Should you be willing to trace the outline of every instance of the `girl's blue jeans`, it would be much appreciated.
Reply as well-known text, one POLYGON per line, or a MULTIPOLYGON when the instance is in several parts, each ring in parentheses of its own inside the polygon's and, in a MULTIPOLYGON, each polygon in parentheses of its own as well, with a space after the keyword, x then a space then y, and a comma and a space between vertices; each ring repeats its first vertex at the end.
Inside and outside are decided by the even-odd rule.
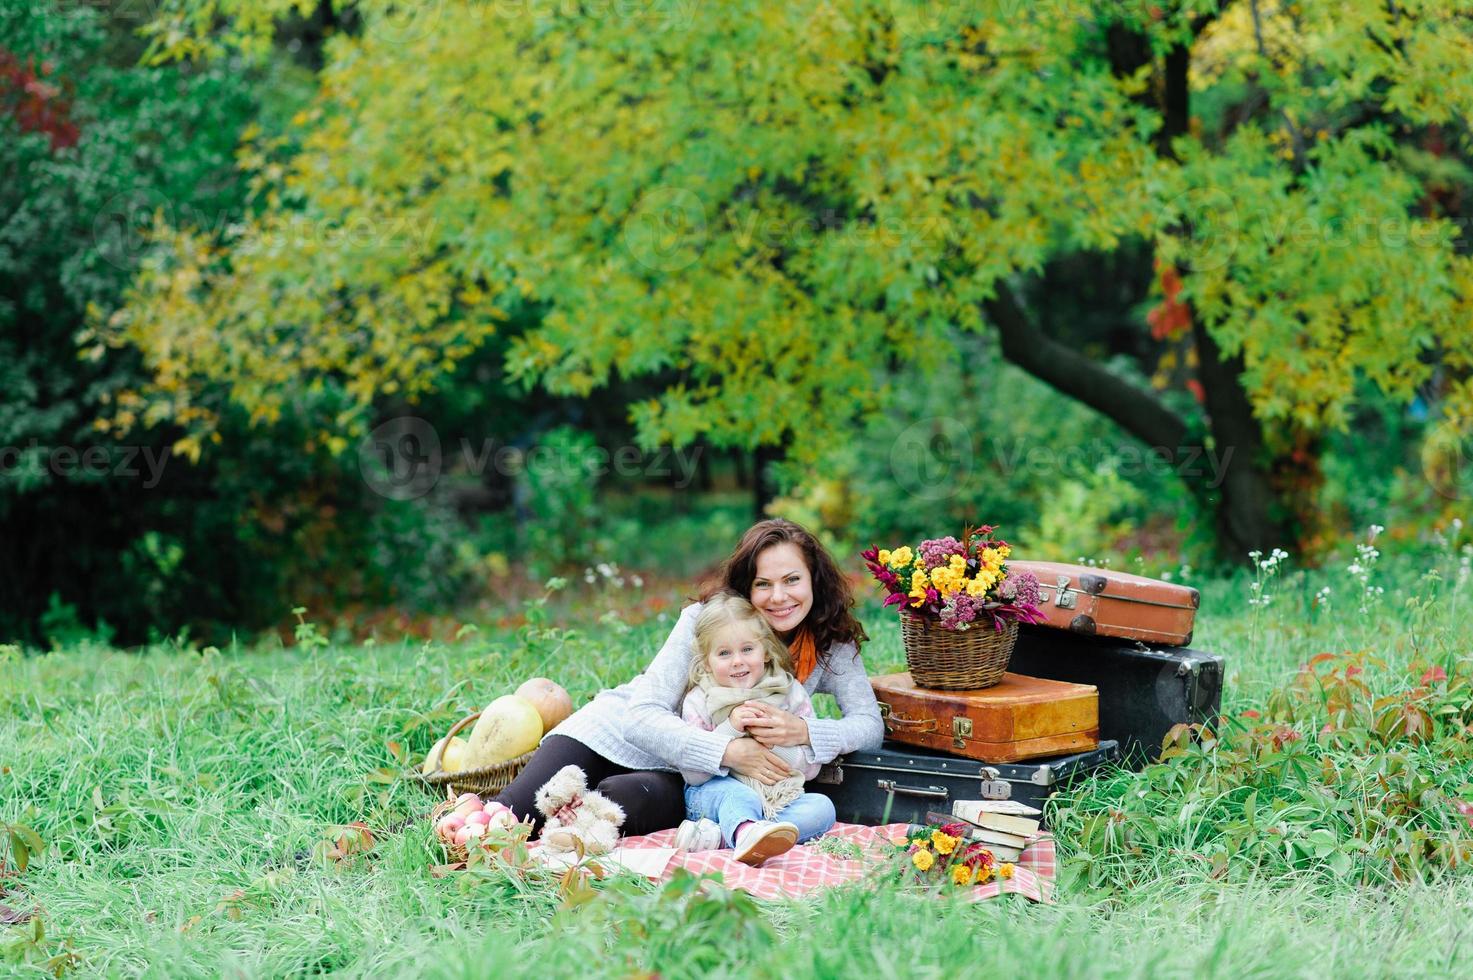
MULTIPOLYGON (((701 785, 686 785, 685 792, 687 817, 692 820, 709 819, 719 824, 726 847, 735 846, 735 832, 744 822, 764 820, 761 798, 757 792, 731 776, 715 776, 701 785)), ((805 793, 800 798, 776 813, 777 820, 790 822, 798 827, 800 842, 819 836, 831 828, 836 820, 835 808, 828 797, 815 793, 805 793)))

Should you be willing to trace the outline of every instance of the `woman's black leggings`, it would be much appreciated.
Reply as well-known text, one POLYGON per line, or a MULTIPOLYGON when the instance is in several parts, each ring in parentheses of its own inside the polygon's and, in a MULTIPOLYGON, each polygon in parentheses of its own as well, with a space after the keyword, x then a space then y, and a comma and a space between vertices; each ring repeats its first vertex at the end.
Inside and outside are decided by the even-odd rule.
POLYGON ((518 818, 532 817, 535 835, 542 827, 543 817, 535 807, 535 793, 558 771, 568 765, 576 765, 585 773, 588 785, 622 807, 627 816, 620 832, 624 836, 644 834, 675 827, 685 818, 684 781, 678 773, 646 770, 633 770, 617 765, 570 737, 554 734, 546 737, 522 771, 494 800, 509 807, 518 818))

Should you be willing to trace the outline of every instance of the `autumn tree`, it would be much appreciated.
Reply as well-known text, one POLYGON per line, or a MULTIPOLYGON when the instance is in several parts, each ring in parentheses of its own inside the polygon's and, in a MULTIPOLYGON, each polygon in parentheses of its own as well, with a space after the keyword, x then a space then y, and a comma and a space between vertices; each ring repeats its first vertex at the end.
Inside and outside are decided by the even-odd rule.
MULTIPOLYGON (((86 343, 137 346, 154 372, 153 384, 126 395, 124 418, 171 418, 191 427, 182 449, 198 452, 224 398, 269 424, 302 384, 344 392, 349 408, 321 421, 323 440, 345 450, 382 392, 412 397, 431 389, 517 310, 538 309, 537 325, 510 340, 505 364, 515 379, 582 396, 621 377, 668 375, 662 394, 630 408, 645 443, 783 446, 793 458, 813 458, 857 419, 884 407, 889 364, 936 365, 952 329, 995 330, 1006 357, 1146 442, 1174 454, 1205 448, 1232 458, 1221 486, 1186 477, 1213 513, 1227 555, 1282 542, 1293 529, 1295 473, 1312 473, 1318 435, 1346 423, 1365 382, 1405 400, 1443 365, 1448 424, 1473 416, 1468 262, 1457 233, 1457 206, 1437 185, 1464 180, 1473 24, 1467 2, 1059 2, 953 5, 887 0, 778 4, 499 5, 451 0, 411 8, 361 2, 362 33, 330 39, 318 98, 286 145, 247 140, 240 156, 253 176, 258 215, 228 230, 169 227, 124 305, 86 343), (1198 408, 1133 381, 1042 326, 1038 287, 1072 262, 1118 259, 1156 284, 1151 302, 1108 313, 1119 333, 1175 342, 1191 355, 1198 408)), ((153 28, 154 57, 206 57, 223 48, 258 49, 292 1, 169 0, 153 28)))

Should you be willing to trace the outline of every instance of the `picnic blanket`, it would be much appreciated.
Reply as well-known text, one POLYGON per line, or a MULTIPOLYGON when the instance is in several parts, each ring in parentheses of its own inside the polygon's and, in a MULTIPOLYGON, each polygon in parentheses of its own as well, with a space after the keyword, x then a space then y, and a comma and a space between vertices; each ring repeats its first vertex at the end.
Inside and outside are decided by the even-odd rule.
MULTIPOLYGON (((795 848, 754 868, 736 861, 731 849, 696 852, 675 852, 670 858, 659 880, 668 880, 679 867, 696 874, 720 872, 726 885, 764 899, 802 896, 824 888, 861 880, 874 868, 874 859, 848 860, 820 853, 812 842, 795 848)), ((1053 837, 1042 833, 1031 840, 1015 864, 1014 876, 969 888, 972 900, 988 899, 1004 893, 1020 894, 1034 901, 1052 903, 1055 879, 1055 851, 1053 837)), ((838 823, 826 835, 847 839, 867 854, 883 852, 895 838, 903 837, 910 825, 901 823, 878 826, 867 826, 838 823)), ((621 849, 668 848, 674 843, 675 829, 642 836, 625 837, 620 843, 621 849)))

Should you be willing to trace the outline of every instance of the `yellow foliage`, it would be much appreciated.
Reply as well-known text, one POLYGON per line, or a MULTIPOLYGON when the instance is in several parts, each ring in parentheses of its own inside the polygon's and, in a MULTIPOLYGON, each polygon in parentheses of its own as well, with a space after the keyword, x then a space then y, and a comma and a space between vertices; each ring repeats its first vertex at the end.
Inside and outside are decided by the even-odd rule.
MULTIPOLYGON (((422 396, 491 336, 510 310, 532 301, 550 310, 539 325, 509 342, 508 375, 583 395, 612 378, 676 368, 682 381, 630 411, 644 444, 790 442, 794 457, 813 456, 852 419, 884 405, 876 379, 891 356, 934 365, 951 324, 982 327, 979 306, 999 279, 1038 267, 1060 251, 1110 250, 1139 235, 1185 272, 1185 294, 1226 351, 1244 355, 1244 383, 1264 419, 1291 418, 1308 428, 1341 423, 1360 375, 1403 394, 1427 375, 1422 350, 1467 347, 1467 276, 1447 221, 1412 216, 1421 189, 1372 127, 1337 130, 1344 106, 1382 92, 1388 107, 1420 123, 1466 117, 1473 103, 1467 18, 1435 6, 1315 2, 1227 6, 1193 45, 1192 81, 1199 92, 1254 76, 1273 80, 1269 112, 1210 146, 1193 131, 1162 157, 1138 100, 1151 96, 1152 65, 1125 77, 1079 70, 1083 32, 1046 9, 849 0, 534 8, 451 0, 422 6, 363 0, 364 36, 333 38, 316 103, 293 119, 293 157, 250 132, 239 153, 262 211, 216 239, 190 228, 157 228, 158 254, 144 265, 122 310, 95 320, 98 342, 137 346, 155 376, 144 406, 119 404, 111 423, 122 431, 142 417, 188 422, 194 453, 215 422, 205 392, 230 398, 263 425, 280 418, 296 385, 331 377, 352 400, 327 445, 340 452, 378 395, 422 396)), ((228 46, 257 51, 274 18, 308 0, 166 0, 153 27, 154 57, 187 56, 228 46)), ((1182 16, 1125 4, 1162 46, 1187 30, 1182 16)))

